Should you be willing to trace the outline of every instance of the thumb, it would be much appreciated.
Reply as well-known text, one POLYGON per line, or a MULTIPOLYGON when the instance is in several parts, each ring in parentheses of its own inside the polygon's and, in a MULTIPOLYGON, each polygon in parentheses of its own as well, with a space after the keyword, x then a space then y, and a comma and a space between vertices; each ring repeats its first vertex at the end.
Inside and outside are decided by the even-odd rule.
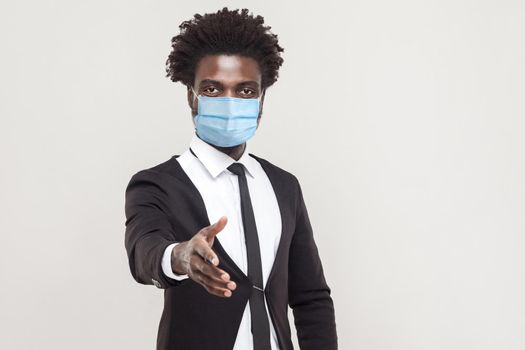
POLYGON ((227 222, 227 217, 223 215, 220 219, 213 224, 205 228, 201 231, 208 242, 208 243, 212 244, 213 242, 214 237, 225 227, 227 222))

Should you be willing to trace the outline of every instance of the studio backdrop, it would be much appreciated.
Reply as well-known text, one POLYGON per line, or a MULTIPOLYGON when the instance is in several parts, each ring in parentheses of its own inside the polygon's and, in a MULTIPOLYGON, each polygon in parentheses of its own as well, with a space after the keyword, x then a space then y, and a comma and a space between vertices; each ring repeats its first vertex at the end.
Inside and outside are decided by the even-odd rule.
MULTIPOLYGON (((0 349, 154 349, 163 298, 161 289, 136 283, 130 273, 124 246, 124 190, 133 174, 186 151, 194 129, 184 87, 165 78, 165 62, 179 24, 196 14, 243 7, 263 16, 284 49, 279 79, 267 92, 260 127, 249 143, 250 151, 295 174, 301 184, 325 274, 334 302, 340 349, 381 350, 525 349, 525 105, 525 3, 521 1, 227 1, 5 1, 0 4, 0 121, 1 183, 0 220, 0 349)), ((293 335, 296 331, 289 311, 293 335)))

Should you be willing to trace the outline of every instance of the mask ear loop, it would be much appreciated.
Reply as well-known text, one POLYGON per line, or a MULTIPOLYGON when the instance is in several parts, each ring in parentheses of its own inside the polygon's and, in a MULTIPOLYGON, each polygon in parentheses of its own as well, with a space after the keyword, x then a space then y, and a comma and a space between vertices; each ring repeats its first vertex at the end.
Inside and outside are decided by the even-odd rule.
MULTIPOLYGON (((193 102, 195 102, 195 98, 197 98, 197 100, 199 100, 199 96, 195 91, 193 88, 194 87, 191 87, 192 93, 193 91, 193 95, 194 97, 193 102)), ((194 116, 194 120, 195 118, 195 117, 198 115, 194 116)), ((195 127, 195 132, 196 130, 196 125, 195 127)), ((197 114, 199 113, 197 112, 196 112, 197 114)))
POLYGON ((194 102, 195 100, 195 96, 198 100, 199 99, 199 95, 197 94, 193 88, 192 86, 191 89, 194 95, 194 102))

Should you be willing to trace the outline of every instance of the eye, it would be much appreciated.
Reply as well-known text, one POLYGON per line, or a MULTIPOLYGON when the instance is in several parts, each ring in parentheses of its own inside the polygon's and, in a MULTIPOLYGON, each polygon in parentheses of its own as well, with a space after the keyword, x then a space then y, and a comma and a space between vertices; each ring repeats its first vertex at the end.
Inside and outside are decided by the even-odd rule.
POLYGON ((203 89, 202 92, 203 93, 207 95, 215 95, 219 93, 219 90, 213 86, 210 86, 203 89))
POLYGON ((256 91, 253 89, 247 87, 243 87, 239 92, 239 94, 243 97, 252 97, 256 95, 256 91))

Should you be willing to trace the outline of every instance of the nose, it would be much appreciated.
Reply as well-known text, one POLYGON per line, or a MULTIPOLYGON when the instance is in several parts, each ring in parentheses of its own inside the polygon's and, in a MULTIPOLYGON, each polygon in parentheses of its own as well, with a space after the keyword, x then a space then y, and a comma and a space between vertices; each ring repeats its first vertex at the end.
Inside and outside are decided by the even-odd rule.
POLYGON ((236 97, 234 88, 225 88, 223 94, 220 96, 229 97, 236 97))

